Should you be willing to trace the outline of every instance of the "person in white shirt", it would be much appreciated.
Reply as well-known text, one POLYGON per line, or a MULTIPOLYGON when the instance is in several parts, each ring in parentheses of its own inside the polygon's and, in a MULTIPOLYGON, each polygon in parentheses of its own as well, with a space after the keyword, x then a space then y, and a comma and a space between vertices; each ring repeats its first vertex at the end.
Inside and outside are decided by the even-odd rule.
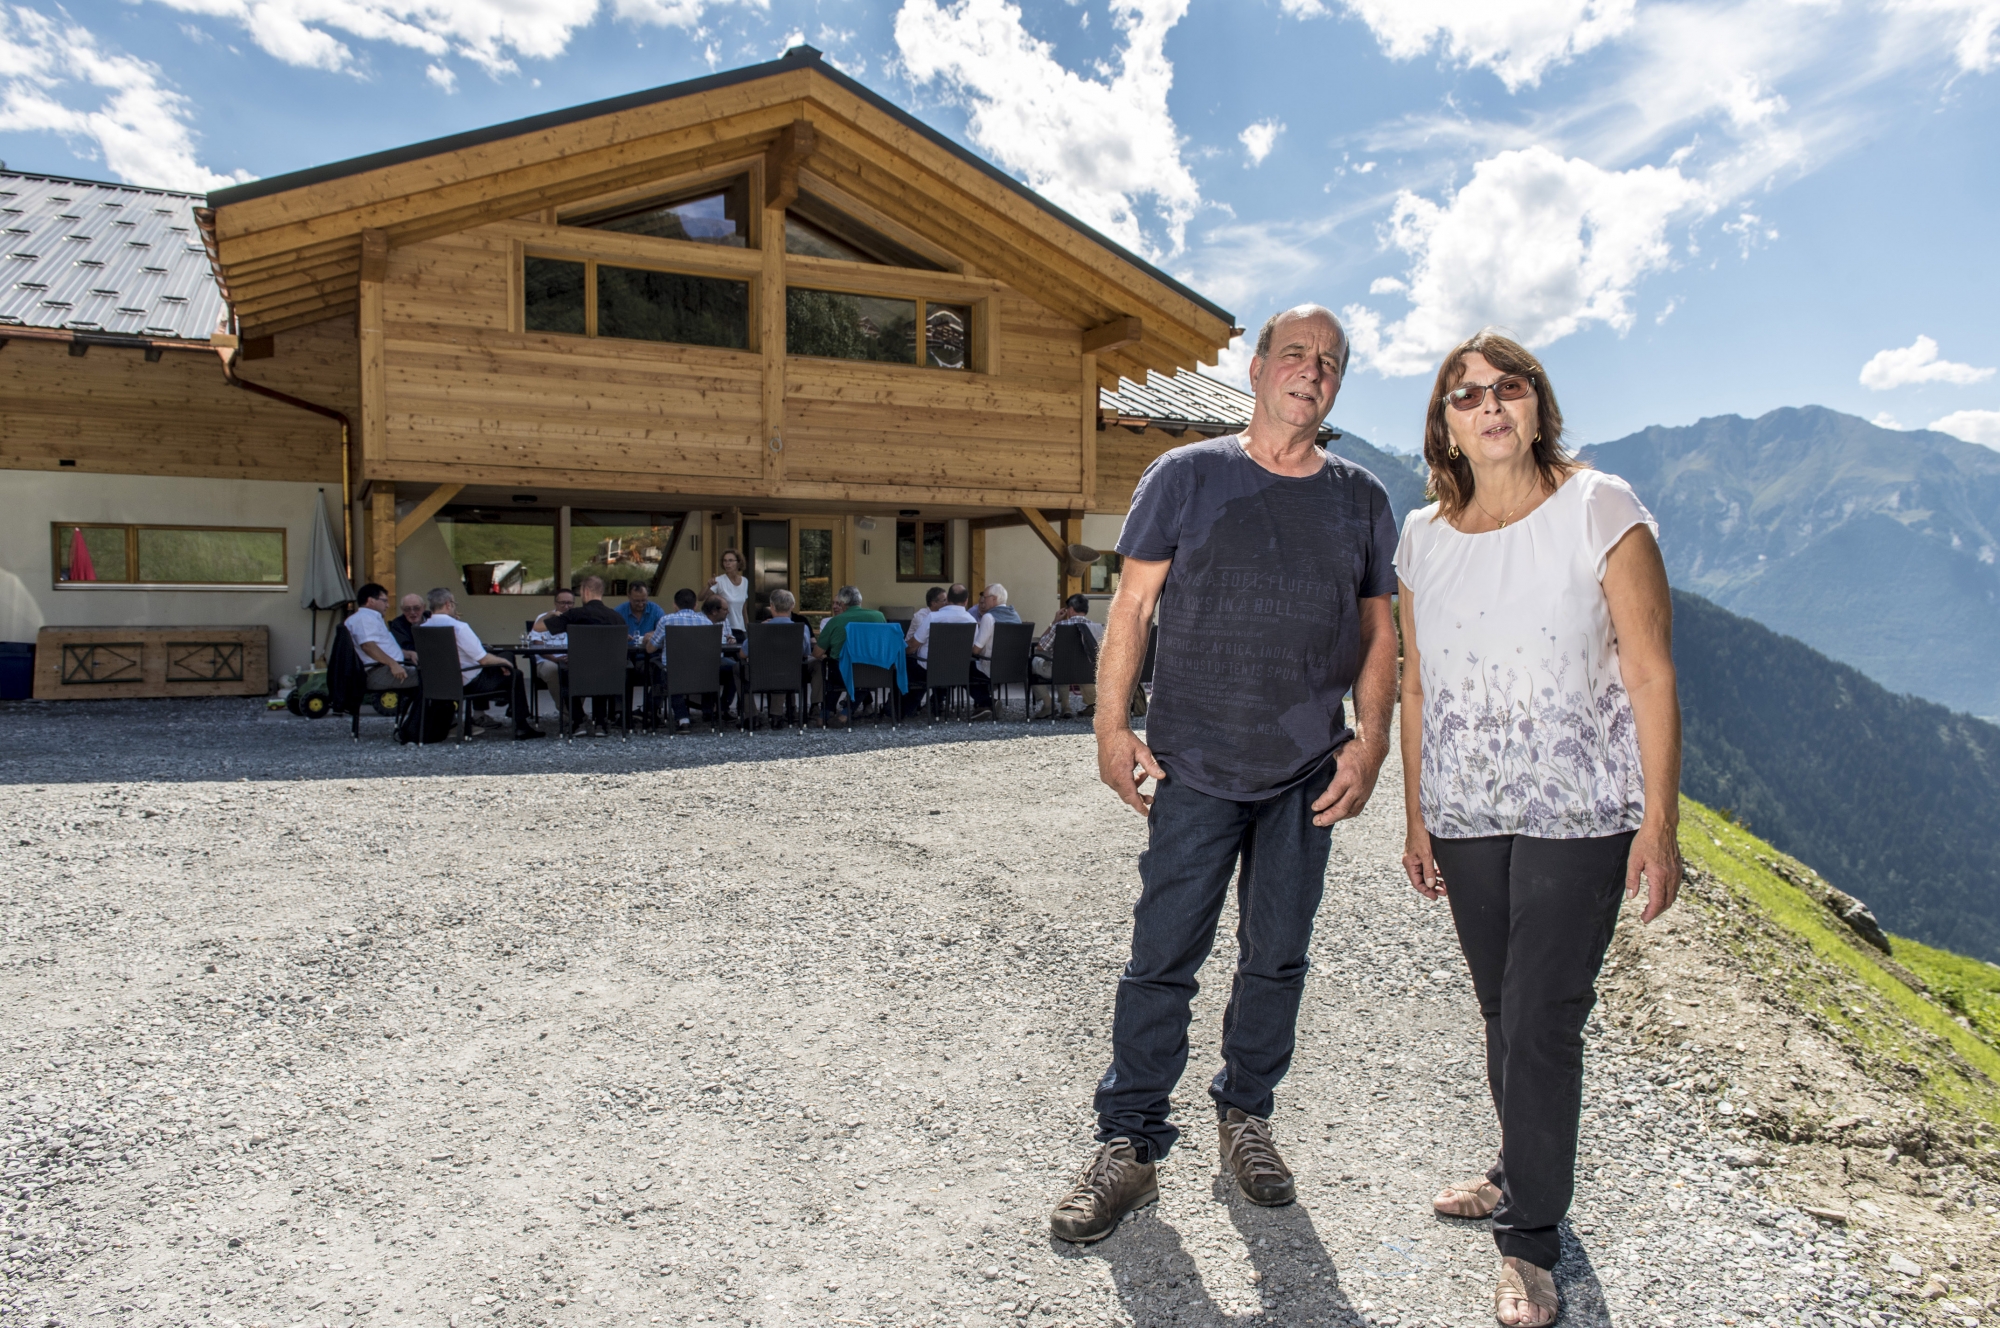
POLYGON ((919 651, 928 636, 928 625, 936 611, 943 606, 947 593, 946 587, 933 586, 925 594, 923 606, 915 611, 906 630, 905 647, 908 658, 907 669, 911 689, 904 699, 903 706, 905 713, 911 712, 924 699, 926 669, 919 656, 919 651))
MULTIPOLYGON (((503 696, 509 691, 512 670, 507 661, 488 652, 474 629, 457 617, 455 594, 450 588, 438 587, 429 592, 428 599, 431 615, 425 627, 450 627, 455 633, 464 690, 468 698, 503 696)), ((481 727, 498 727, 498 723, 484 715, 482 707, 474 722, 481 727)))
POLYGON ((723 600, 727 614, 726 627, 736 640, 741 641, 747 633, 746 608, 751 592, 750 584, 743 572, 743 558, 737 550, 729 549, 721 553, 721 572, 709 585, 709 590, 723 600))
MULTIPOLYGON (((1081 630, 1090 636, 1084 647, 1088 656, 1095 658, 1104 633, 1104 625, 1089 617, 1091 605, 1087 596, 1079 593, 1070 596, 1035 645, 1030 669, 1035 678, 1046 680, 1051 678, 1055 638, 1058 629, 1081 630)), ((1090 684, 1082 684, 1080 705, 1072 709, 1070 688, 1065 685, 1060 696, 1054 695, 1035 713, 1036 718, 1064 715, 1089 716, 1094 712, 1095 686, 1090 684)))
POLYGON ((379 583, 366 583, 357 592, 359 606, 344 624, 366 674, 365 687, 371 691, 403 690, 417 686, 416 670, 405 663, 414 660, 414 654, 405 651, 391 632, 382 612, 390 605, 389 591, 379 583))
MULTIPOLYGON (((978 621, 968 608, 971 596, 968 587, 962 584, 954 584, 947 590, 945 606, 935 610, 920 624, 913 621, 911 637, 915 644, 915 657, 918 668, 927 674, 931 628, 939 624, 959 623, 977 625, 978 621)), ((973 670, 971 689, 976 718, 991 718, 990 695, 980 672, 973 670)), ((917 682, 912 678, 913 696, 917 694, 917 682)))

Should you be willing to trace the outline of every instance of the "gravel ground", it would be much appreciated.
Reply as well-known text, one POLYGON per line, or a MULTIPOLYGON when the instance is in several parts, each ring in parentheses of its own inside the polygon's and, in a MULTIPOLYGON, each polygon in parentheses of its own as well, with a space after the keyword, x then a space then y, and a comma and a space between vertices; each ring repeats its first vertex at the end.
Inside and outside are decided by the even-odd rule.
MULTIPOLYGON (((1483 1167, 1495 1144, 1472 1000, 1445 913, 1400 883, 1398 772, 1391 766, 1368 813, 1339 830, 1294 1071, 1274 1125, 1302 1184, 1296 1206, 1255 1209, 1219 1179, 1205 1093, 1232 949, 1226 917, 1180 1098, 1188 1142, 1162 1169, 1162 1202, 1085 1251, 1050 1241, 1045 1215, 1085 1156, 1144 825, 1095 783, 1092 741, 1077 725, 515 744, 488 736, 463 749, 397 749, 376 719, 357 749, 343 729, 221 701, 0 707, 0 898, 4 898, 5 1269, 0 1322, 277 1325, 668 1324, 1471 1324, 1490 1322, 1491 1233, 1429 1214, 1434 1188, 1483 1167)), ((1818 1223, 1774 1197, 1756 1145, 1690 1083, 1706 1055, 1593 1024, 1581 1189, 1562 1272, 1570 1324, 1882 1323, 1902 1313, 1861 1275, 1867 1236, 1818 1223)))

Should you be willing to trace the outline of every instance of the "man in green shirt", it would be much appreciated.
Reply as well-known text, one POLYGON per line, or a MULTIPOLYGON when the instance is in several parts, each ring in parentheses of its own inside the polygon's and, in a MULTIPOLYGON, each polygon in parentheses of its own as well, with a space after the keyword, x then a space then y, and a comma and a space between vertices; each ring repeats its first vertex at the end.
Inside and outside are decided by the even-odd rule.
POLYGON ((821 661, 821 687, 823 723, 838 726, 846 723, 846 716, 837 713, 837 707, 844 696, 845 688, 837 666, 848 625, 855 622, 886 623, 886 617, 879 611, 862 607, 863 593, 855 586, 842 586, 833 599, 837 612, 822 623, 813 652, 814 658, 821 661))

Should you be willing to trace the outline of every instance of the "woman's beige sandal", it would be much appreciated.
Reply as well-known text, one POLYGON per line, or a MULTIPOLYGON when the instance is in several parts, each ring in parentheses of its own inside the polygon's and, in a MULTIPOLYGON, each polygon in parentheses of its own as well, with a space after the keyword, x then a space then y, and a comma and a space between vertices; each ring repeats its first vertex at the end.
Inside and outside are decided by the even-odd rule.
POLYGON ((1560 1302, 1552 1273, 1516 1257, 1503 1258, 1494 1295, 1495 1315, 1499 1323, 1514 1328, 1543 1328, 1554 1323, 1559 1315, 1560 1302))
POLYGON ((1443 1216, 1476 1220, 1490 1217, 1497 1207, 1502 1197, 1501 1192, 1488 1178, 1481 1176, 1446 1186, 1433 1201, 1434 1211, 1443 1216))

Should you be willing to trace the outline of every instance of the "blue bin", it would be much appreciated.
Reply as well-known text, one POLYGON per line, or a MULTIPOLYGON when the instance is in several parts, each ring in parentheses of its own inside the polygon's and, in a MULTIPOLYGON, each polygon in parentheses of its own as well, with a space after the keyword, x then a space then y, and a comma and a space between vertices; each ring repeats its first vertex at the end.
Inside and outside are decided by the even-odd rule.
POLYGON ((0 642, 0 700, 25 700, 32 698, 35 644, 28 642, 0 642))

